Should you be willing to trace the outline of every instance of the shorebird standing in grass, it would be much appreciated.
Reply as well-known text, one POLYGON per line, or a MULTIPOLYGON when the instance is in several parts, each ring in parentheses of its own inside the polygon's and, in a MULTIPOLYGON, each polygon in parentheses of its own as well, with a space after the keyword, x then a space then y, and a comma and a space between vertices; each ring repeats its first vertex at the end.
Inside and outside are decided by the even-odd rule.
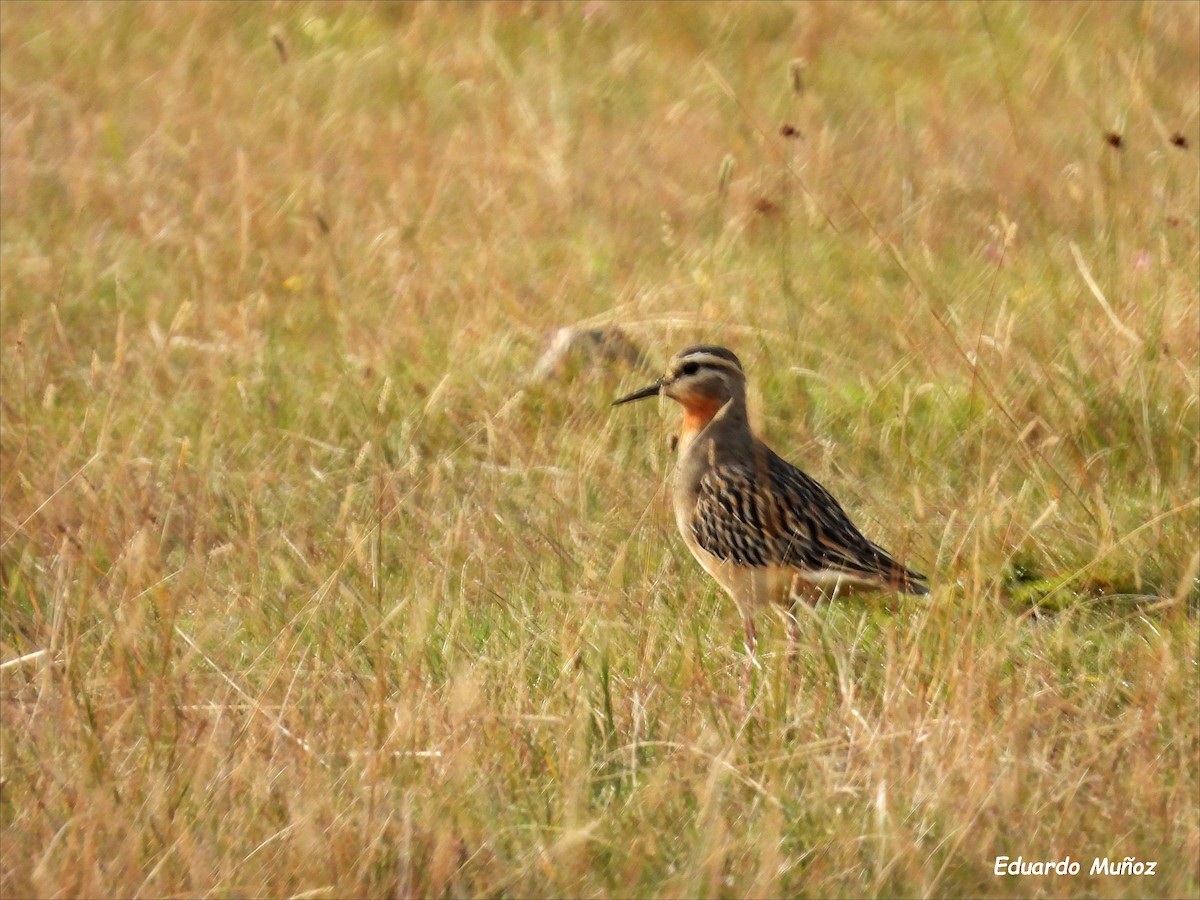
POLYGON ((928 594, 925 577, 903 566, 859 531, 830 493, 812 478, 777 455, 752 433, 747 414, 745 373, 736 355, 723 347, 703 344, 682 350, 670 361, 665 375, 651 385, 614 401, 614 406, 664 394, 684 406, 684 422, 679 438, 673 509, 685 543, 704 569, 731 595, 744 621, 747 655, 747 687, 757 642, 753 618, 755 610, 778 602, 788 611, 793 652, 798 634, 794 609, 796 602, 814 602, 865 590, 928 594))

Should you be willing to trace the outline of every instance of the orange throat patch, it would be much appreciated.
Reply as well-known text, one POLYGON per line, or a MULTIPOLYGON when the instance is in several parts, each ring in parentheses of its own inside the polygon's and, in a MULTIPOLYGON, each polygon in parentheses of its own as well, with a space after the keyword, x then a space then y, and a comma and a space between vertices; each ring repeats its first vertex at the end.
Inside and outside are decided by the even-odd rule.
POLYGON ((720 401, 710 398, 689 397, 682 401, 685 413, 680 436, 683 441, 690 441, 697 434, 704 429, 720 409, 722 405, 720 401))

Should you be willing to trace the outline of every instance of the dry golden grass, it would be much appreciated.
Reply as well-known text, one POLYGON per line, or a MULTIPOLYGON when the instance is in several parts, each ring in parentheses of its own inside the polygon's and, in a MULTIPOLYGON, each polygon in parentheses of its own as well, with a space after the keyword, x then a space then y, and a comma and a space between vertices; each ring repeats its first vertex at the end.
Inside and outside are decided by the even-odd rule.
POLYGON ((1200 343, 1197 145, 1200 8, 1193 4, 622 5, 4 4, 0 10, 2 387, 0 892, 5 896, 1197 896, 1200 892, 1200 707, 1197 612, 1200 343), (546 384, 525 380, 553 328, 583 323, 620 323, 656 362, 695 339, 730 344, 749 367, 759 424, 778 448, 829 486, 869 534, 933 576, 931 598, 845 601, 808 621, 802 662, 788 669, 782 627, 765 621, 753 705, 739 708, 740 631, 735 612, 682 548, 666 504, 672 410, 608 408, 636 376, 618 365, 582 365, 546 384), (996 856, 1082 860, 1079 876, 996 877, 996 856), (1096 856, 1158 861, 1155 877, 1089 875, 1096 856))

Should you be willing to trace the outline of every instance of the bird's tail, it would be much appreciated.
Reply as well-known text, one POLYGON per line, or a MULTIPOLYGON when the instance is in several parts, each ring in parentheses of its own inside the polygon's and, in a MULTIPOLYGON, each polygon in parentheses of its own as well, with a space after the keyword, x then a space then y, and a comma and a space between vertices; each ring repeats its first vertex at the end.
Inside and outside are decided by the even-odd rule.
POLYGON ((874 562, 878 573, 890 589, 898 592, 918 596, 928 595, 930 590, 927 576, 908 568, 893 558, 882 548, 872 542, 871 549, 874 553, 874 562))
POLYGON ((924 596, 929 594, 930 590, 927 577, 892 560, 891 572, 889 572, 888 583, 895 591, 916 596, 924 596))

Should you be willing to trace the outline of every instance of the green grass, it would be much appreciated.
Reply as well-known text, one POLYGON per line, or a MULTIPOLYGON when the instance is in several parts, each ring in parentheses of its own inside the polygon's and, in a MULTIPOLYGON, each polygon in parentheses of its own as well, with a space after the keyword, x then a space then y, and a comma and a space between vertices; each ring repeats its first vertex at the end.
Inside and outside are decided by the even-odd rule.
POLYGON ((5 3, 0 11, 0 502, 0 761, 0 892, 5 896, 1200 896, 1200 552, 1200 179, 1197 174, 1200 14, 1194 4, 205 5, 5 3), (930 598, 865 597, 823 608, 805 622, 801 658, 789 667, 782 625, 764 614, 753 703, 739 704, 742 651, 737 613, 682 547, 668 506, 674 409, 607 405, 644 376, 616 364, 586 362, 543 384, 527 378, 558 326, 620 324, 656 364, 698 339, 729 344, 748 366, 756 424, 778 449, 830 487, 868 534, 933 576, 930 598), (1057 859, 1069 854, 1084 869, 1077 877, 995 877, 996 856, 1057 859), (1095 856, 1158 861, 1155 877, 1089 875, 1095 856), (804 58, 804 94, 789 84, 793 59, 804 58))

